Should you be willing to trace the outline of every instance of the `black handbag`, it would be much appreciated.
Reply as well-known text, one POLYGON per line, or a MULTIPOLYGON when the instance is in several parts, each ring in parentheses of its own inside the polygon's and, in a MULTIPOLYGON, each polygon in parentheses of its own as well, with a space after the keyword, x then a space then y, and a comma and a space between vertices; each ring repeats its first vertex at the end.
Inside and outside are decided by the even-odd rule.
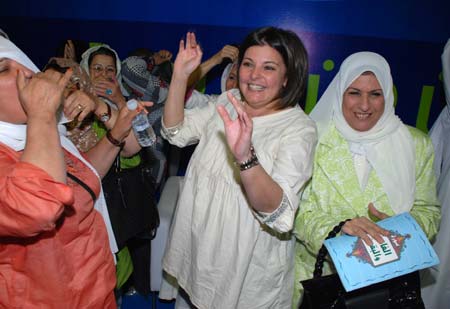
POLYGON ((102 184, 112 226, 119 249, 123 248, 128 240, 137 236, 153 239, 159 224, 159 215, 155 199, 155 181, 153 177, 150 164, 143 157, 141 164, 132 168, 120 169, 120 156, 117 157, 113 165, 103 179, 102 184))
MULTIPOLYGON (((346 292, 337 274, 322 276, 323 263, 328 252, 323 244, 317 256, 313 277, 312 279, 301 281, 304 289, 303 299, 299 309, 345 309, 361 308, 366 309, 414 309, 425 308, 421 297, 419 272, 417 271, 385 281, 352 291, 346 292)), ((328 235, 326 239, 335 237, 347 220, 338 224, 328 235)))

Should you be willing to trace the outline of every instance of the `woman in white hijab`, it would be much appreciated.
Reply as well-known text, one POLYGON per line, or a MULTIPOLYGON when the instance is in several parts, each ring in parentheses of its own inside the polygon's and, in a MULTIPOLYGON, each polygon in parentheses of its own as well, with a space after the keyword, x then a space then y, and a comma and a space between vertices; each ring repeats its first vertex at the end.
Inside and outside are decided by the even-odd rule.
MULTIPOLYGON (((310 115, 318 123, 319 141, 315 155, 314 170, 312 179, 305 191, 296 220, 297 249, 296 264, 297 282, 311 278, 317 253, 325 238, 335 225, 347 219, 352 219, 343 226, 342 232, 360 237, 370 244, 369 235, 375 239, 381 241, 380 235, 388 233, 373 222, 403 212, 410 212, 430 239, 437 233, 440 211, 435 189, 436 183, 433 168, 433 149, 430 139, 417 129, 407 126, 395 115, 394 106, 393 84, 389 66, 383 56, 370 52, 358 52, 348 57, 310 115)), ((299 286, 295 292, 301 291, 299 286)), ((330 270, 328 264, 325 269, 330 270)))
POLYGON ((0 308, 30 308, 34 307, 57 308, 115 308, 114 290, 115 284, 115 270, 112 252, 118 251, 112 232, 98 175, 104 175, 121 148, 117 146, 130 133, 131 121, 138 112, 125 109, 119 115, 116 124, 110 132, 112 139, 104 138, 91 152, 81 155, 73 144, 65 137, 60 114, 61 104, 77 98, 82 110, 90 99, 76 91, 65 99, 63 94, 70 78, 71 70, 64 75, 51 70, 41 73, 25 54, 10 41, 0 37, 0 277, 0 308))
POLYGON ((83 53, 80 65, 90 76, 96 95, 105 99, 114 108, 120 108, 124 106, 126 102, 125 96, 129 95, 127 91, 122 84, 121 69, 121 64, 120 59, 116 51, 112 49, 109 45, 101 44, 90 48, 83 53))
POLYGON ((439 232, 433 245, 440 260, 440 264, 427 270, 423 271, 423 297, 426 308, 433 309, 447 308, 450 303, 450 253, 449 249, 450 245, 450 178, 450 77, 450 38, 445 46, 441 57, 442 63, 443 81, 446 100, 446 105, 430 131, 430 136, 435 149, 435 163, 434 165, 437 177, 437 193, 442 206, 442 215, 439 232))

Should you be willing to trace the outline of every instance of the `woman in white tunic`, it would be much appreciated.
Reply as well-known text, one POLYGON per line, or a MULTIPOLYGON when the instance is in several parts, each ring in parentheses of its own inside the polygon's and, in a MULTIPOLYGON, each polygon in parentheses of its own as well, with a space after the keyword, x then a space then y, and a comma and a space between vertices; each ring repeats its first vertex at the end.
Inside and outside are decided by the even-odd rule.
MULTIPOLYGON (((186 43, 181 41, 163 117, 163 135, 172 143, 180 147, 199 142, 187 169, 163 262, 163 269, 176 279, 178 284, 186 293, 193 306, 200 308, 290 308, 293 290, 293 264, 294 242, 291 233, 300 195, 312 172, 312 158, 317 139, 315 125, 297 104, 305 92, 308 65, 306 51, 301 41, 293 32, 269 27, 256 30, 247 36, 240 48, 238 63, 239 88, 223 93, 215 104, 211 103, 203 109, 183 110, 183 101, 188 77, 200 63, 202 53, 193 33, 187 33, 186 43)), ((171 298, 163 288, 160 292, 160 298, 171 298)))

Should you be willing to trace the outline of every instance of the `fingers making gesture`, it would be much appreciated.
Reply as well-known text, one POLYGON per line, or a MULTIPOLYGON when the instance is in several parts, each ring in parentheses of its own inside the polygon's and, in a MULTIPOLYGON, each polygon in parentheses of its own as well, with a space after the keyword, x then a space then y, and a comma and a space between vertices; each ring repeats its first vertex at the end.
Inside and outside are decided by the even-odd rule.
POLYGON ((116 76, 113 76, 109 79, 99 79, 93 82, 94 90, 96 95, 99 96, 104 97, 115 103, 120 109, 125 106, 126 101, 121 91, 119 83, 117 80, 116 76))
POLYGON ((197 43, 195 34, 189 31, 186 35, 186 41, 182 40, 180 41, 178 53, 174 63, 174 72, 181 73, 184 77, 188 78, 189 76, 200 64, 202 56, 202 52, 200 47, 197 43))
POLYGON ((174 67, 168 95, 164 108, 164 125, 170 127, 178 124, 183 120, 184 114, 184 102, 188 80, 191 74, 200 64, 202 56, 202 51, 196 40, 196 37, 194 33, 188 32, 186 35, 186 40, 181 40, 179 44, 179 50, 174 63, 174 67))
POLYGON ((218 112, 224 123, 227 142, 237 162, 243 162, 251 157, 251 153, 250 149, 251 145, 251 140, 253 129, 253 121, 245 111, 243 107, 243 103, 235 98, 234 95, 229 92, 227 94, 228 98, 237 112, 237 116, 235 120, 231 119, 229 114, 223 105, 219 105, 217 108, 218 112))
POLYGON ((52 70, 35 74, 32 78, 28 78, 23 71, 19 71, 17 77, 17 86, 19 93, 19 99, 29 119, 35 117, 37 118, 43 116, 55 116, 58 109, 62 103, 64 98, 63 95, 72 73, 70 69, 63 75, 52 70))

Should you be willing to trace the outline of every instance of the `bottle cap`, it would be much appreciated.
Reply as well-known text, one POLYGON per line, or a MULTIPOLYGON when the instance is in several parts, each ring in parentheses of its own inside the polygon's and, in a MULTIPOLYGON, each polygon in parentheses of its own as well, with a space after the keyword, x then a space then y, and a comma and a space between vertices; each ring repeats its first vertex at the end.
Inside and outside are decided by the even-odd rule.
POLYGON ((138 104, 137 100, 133 99, 132 99, 128 101, 127 102, 127 108, 130 110, 135 110, 137 108, 138 104))

